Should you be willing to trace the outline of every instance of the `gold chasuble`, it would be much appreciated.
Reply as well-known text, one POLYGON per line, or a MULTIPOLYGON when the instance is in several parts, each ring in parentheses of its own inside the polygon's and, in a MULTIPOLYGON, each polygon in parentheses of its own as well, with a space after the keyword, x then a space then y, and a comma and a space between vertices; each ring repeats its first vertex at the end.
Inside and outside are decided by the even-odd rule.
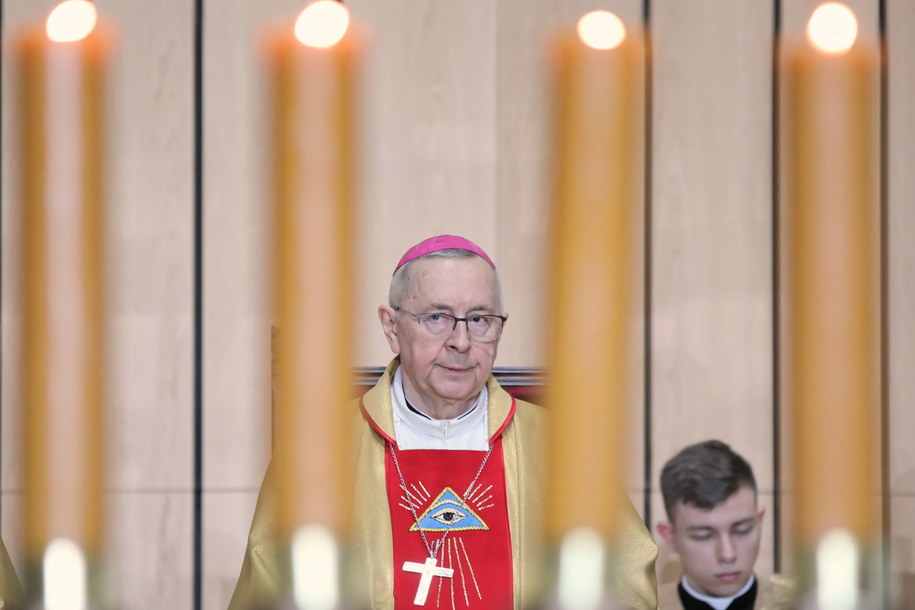
MULTIPOLYGON (((357 607, 390 610, 418 608, 510 610, 535 607, 547 584, 543 556, 541 520, 547 413, 540 407, 511 397, 492 376, 488 381, 488 420, 491 451, 401 450, 396 447, 390 386, 400 359, 394 358, 375 386, 361 398, 355 504, 357 584, 366 588, 355 593, 357 607)), ((271 599, 276 594, 278 557, 270 533, 274 514, 269 470, 259 495, 243 566, 229 610, 246 610, 271 599)), ((621 553, 620 594, 626 606, 638 609, 657 609, 654 563, 658 548, 632 506, 627 503, 621 553)))
POLYGON ((22 591, 17 576, 2 539, 0 539, 0 610, 17 607, 22 600, 22 591))

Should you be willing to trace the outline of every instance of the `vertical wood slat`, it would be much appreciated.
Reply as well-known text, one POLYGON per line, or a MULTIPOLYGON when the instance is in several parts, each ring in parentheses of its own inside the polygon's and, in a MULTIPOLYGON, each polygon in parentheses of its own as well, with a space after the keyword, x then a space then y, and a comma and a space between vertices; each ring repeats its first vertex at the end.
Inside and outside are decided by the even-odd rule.
POLYGON ((203 43, 203 221, 202 283, 203 295, 203 391, 202 504, 201 592, 203 608, 226 608, 241 566, 254 505, 270 454, 270 337, 268 244, 266 232, 268 201, 265 174, 268 162, 264 136, 267 122, 258 35, 267 23, 293 20, 301 5, 287 0, 275 0, 253 3, 238 3, 229 10, 224 2, 204 2, 203 43))
POLYGON ((887 182, 885 217, 886 277, 886 365, 888 407, 885 444, 888 449, 885 498, 888 503, 889 530, 888 551, 890 581, 894 589, 896 608, 915 607, 915 447, 911 442, 911 433, 915 428, 915 411, 911 408, 915 394, 915 378, 911 373, 915 368, 915 244, 910 236, 911 227, 915 226, 915 175, 911 172, 910 160, 915 158, 915 121, 909 109, 915 92, 915 68, 908 59, 915 54, 915 4, 904 0, 887 0, 883 3, 886 13, 886 57, 885 141, 887 182))
MULTIPOLYGON (((496 155, 495 138, 495 68, 493 60, 496 3, 470 5, 454 0, 431 3, 397 0, 381 3, 370 0, 350 0, 346 5, 370 32, 362 98, 364 120, 361 131, 360 215, 361 219, 358 285, 362 287, 356 301, 357 365, 376 365, 387 362, 392 356, 380 330, 376 312, 378 305, 387 302, 389 280, 396 262, 407 248, 432 235, 443 233, 464 235, 483 247, 500 266, 500 254, 506 246, 496 240, 494 180, 496 155)), ((509 308, 522 299, 506 294, 509 308)))
MULTIPOLYGON (((665 1, 651 3, 654 44, 653 122, 651 362, 653 485, 664 462, 685 445, 711 438, 723 439, 752 464, 759 488, 761 505, 771 510, 774 479, 772 466, 773 392, 772 382, 771 215, 771 95, 772 3, 735 3, 718 0, 684 3, 665 1)), ((759 568, 762 573, 773 570, 773 523, 766 519, 759 568)), ((653 521, 666 520, 659 492, 653 493, 653 521)), ((662 580, 669 576, 660 562, 662 580)))
MULTIPOLYGON (((192 385, 192 260, 191 253, 193 165, 191 161, 191 14, 187 1, 173 0, 139 6, 122 2, 98 2, 98 8, 120 31, 110 82, 109 165, 109 257, 110 369, 114 381, 110 389, 108 449, 108 557, 110 597, 117 606, 134 607, 142 600, 154 600, 162 607, 186 607, 190 598, 191 481, 192 385)), ((17 264, 18 236, 6 232, 15 199, 10 193, 16 176, 15 117, 9 95, 15 88, 4 87, 3 160, 4 164, 3 317, 3 423, 4 506, 3 534, 17 563, 22 558, 17 546, 19 482, 17 392, 14 382, 16 359, 8 341, 18 323, 13 305, 18 287, 10 270, 17 264)), ((54 3, 8 0, 4 5, 4 37, 25 21, 43 20, 54 3)), ((3 83, 10 84, 12 75, 5 55, 3 83)))
POLYGON ((112 330, 115 385, 112 400, 112 500, 110 570, 113 602, 127 606, 156 598, 161 605, 185 606, 192 599, 193 445, 193 335, 194 127, 193 108, 194 24, 193 3, 179 0, 140 5, 114 1, 98 5, 120 28, 118 62, 113 94, 116 122, 112 128, 113 148, 112 221, 112 330), (164 591, 161 582, 174 583, 164 591))

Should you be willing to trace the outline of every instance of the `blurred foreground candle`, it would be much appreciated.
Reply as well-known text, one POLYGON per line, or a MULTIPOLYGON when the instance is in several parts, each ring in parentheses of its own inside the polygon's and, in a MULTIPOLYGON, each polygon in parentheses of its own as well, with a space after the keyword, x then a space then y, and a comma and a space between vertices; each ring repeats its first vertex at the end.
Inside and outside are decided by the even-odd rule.
POLYGON ((611 560, 623 497, 620 462, 624 453, 623 428, 632 386, 639 378, 633 367, 638 326, 633 304, 638 299, 644 176, 644 44, 640 30, 627 30, 614 14, 597 10, 580 19, 577 32, 558 36, 551 50, 551 80, 554 112, 552 198, 548 327, 548 382, 546 400, 552 419, 550 429, 547 522, 548 537, 559 554, 559 598, 560 607, 593 608, 607 592, 606 567, 611 560))
POLYGON ((104 88, 111 38, 96 22, 95 6, 83 0, 70 0, 59 5, 42 25, 25 30, 14 43, 19 95, 21 180, 22 256, 22 329, 21 340, 24 423, 24 538, 30 595, 41 597, 47 609, 63 599, 73 603, 90 598, 87 561, 98 560, 102 551, 104 514, 103 492, 105 299, 104 262, 104 88))
POLYGON ((345 8, 335 1, 324 0, 307 6, 296 23, 268 34, 266 44, 271 100, 271 162, 275 260, 274 297, 278 327, 278 367, 273 466, 277 485, 277 535, 291 552, 291 592, 298 608, 329 607, 338 594, 339 575, 330 571, 339 561, 337 548, 351 513, 352 450, 347 442, 353 416, 347 407, 352 398, 353 288, 355 249, 353 160, 355 85, 359 48, 345 8))
MULTIPOLYGON (((850 547, 833 544, 836 535, 855 541, 858 552, 877 543, 879 478, 877 439, 880 406, 880 265, 878 185, 878 52, 876 44, 858 37, 855 15, 841 3, 821 4, 809 21, 806 40, 788 41, 782 49, 785 93, 785 173, 784 206, 786 258, 787 411, 791 419, 793 439, 794 537, 802 562, 821 563, 821 548, 839 549, 850 547)), ((851 568, 849 574, 831 576, 830 587, 857 582, 857 569, 851 568)))

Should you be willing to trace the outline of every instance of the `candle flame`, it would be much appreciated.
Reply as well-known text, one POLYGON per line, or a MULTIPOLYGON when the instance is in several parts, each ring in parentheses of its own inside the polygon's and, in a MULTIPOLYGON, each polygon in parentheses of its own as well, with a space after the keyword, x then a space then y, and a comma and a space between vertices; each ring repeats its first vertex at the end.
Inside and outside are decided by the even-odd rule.
POLYGON ((55 42, 75 42, 83 39, 91 33, 97 23, 97 12, 93 3, 87 0, 65 0, 55 7, 49 15, 46 24, 46 29, 49 39, 55 42))
POLYGON ((295 36, 302 44, 313 47, 322 48, 332 47, 342 39, 349 26, 349 12, 341 3, 334 0, 319 0, 307 6, 302 12, 295 23, 295 36))
POLYGON ((626 34, 624 23, 614 14, 604 10, 596 10, 583 15, 579 20, 577 26, 577 32, 583 43, 592 48, 600 50, 608 50, 619 46, 625 38, 626 34))
POLYGON ((814 47, 827 53, 838 54, 847 52, 857 39, 858 27, 857 20, 853 11, 847 5, 837 2, 827 2, 819 6, 813 13, 808 23, 806 31, 808 40, 814 47))

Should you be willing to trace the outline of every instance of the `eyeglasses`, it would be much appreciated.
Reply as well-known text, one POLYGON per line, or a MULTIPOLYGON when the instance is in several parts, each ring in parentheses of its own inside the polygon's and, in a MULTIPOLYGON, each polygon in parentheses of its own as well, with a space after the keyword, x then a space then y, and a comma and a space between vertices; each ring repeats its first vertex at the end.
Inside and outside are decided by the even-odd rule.
POLYGON ((413 316, 421 328, 430 338, 444 338, 455 331, 458 322, 465 322, 469 335, 474 341, 487 343, 496 341, 500 337, 502 329, 507 317, 495 314, 473 314, 466 317, 457 317, 450 314, 439 312, 433 312, 416 314, 397 307, 392 307, 396 311, 413 316))

